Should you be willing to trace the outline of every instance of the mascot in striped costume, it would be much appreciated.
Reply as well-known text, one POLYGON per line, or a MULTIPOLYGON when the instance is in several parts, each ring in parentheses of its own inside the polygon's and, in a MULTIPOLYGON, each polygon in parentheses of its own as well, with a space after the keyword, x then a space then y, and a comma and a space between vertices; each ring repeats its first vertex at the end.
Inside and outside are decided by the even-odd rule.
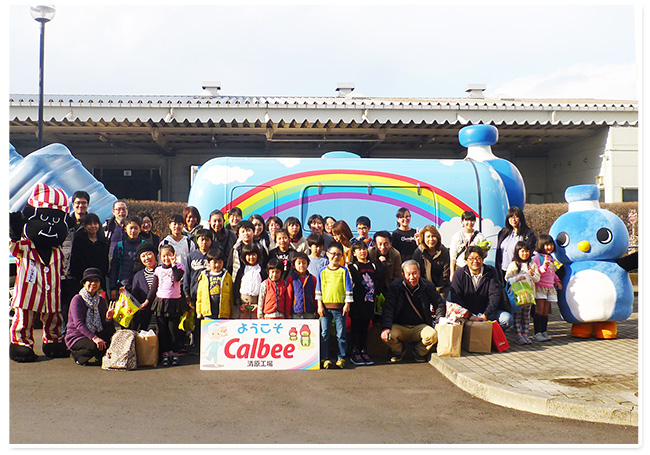
POLYGON ((39 183, 35 187, 22 212, 10 213, 10 252, 17 260, 17 273, 12 304, 14 314, 10 332, 11 337, 10 358, 17 362, 31 362, 36 360, 33 331, 35 318, 39 315, 43 323, 43 353, 49 357, 66 357, 70 354, 65 345, 62 330, 61 302, 60 295, 63 258, 62 245, 66 237, 68 230, 65 216, 69 208, 68 196, 60 189, 39 183))

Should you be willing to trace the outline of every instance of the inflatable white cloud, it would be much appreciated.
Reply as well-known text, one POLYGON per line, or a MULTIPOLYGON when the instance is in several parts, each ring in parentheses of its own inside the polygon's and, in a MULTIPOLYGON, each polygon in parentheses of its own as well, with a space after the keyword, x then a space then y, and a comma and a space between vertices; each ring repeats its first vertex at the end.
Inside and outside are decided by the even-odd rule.
POLYGON ((208 168, 204 178, 215 185, 225 185, 234 182, 244 183, 245 182, 254 175, 254 171, 249 169, 244 169, 237 166, 233 167, 219 165, 215 165, 208 168))

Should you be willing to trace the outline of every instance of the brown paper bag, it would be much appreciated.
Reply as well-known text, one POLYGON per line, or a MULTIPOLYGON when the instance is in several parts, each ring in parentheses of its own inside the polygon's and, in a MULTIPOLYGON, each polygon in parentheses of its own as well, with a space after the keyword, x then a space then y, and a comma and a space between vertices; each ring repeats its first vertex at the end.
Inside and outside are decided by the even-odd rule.
POLYGON ((492 335, 492 324, 488 321, 467 321, 464 327, 462 341, 462 348, 468 352, 487 353, 491 353, 492 335))
POLYGON ((441 356, 460 357, 461 353, 461 344, 463 329, 463 324, 450 325, 448 324, 436 324, 435 329, 438 335, 437 348, 437 355, 441 356))
POLYGON ((158 360, 158 350, 159 348, 157 335, 152 334, 141 335, 139 332, 136 336, 136 349, 137 363, 138 367, 145 366, 149 366, 156 367, 158 360))

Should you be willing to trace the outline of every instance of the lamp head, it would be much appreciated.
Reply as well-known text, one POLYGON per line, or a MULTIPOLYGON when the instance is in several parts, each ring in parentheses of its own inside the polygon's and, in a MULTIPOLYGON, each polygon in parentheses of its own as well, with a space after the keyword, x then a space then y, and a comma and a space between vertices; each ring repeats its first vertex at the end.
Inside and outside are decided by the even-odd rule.
POLYGON ((38 22, 44 23, 48 22, 54 18, 56 10, 53 6, 43 5, 37 6, 31 6, 30 9, 31 16, 38 22))

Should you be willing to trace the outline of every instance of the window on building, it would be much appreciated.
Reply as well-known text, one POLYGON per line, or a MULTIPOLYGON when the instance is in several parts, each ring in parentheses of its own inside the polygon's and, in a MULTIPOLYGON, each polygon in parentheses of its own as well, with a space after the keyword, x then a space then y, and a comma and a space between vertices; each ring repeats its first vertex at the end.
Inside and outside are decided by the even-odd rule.
POLYGON ((638 202, 638 188, 623 188, 622 191, 622 201, 625 202, 638 202))

